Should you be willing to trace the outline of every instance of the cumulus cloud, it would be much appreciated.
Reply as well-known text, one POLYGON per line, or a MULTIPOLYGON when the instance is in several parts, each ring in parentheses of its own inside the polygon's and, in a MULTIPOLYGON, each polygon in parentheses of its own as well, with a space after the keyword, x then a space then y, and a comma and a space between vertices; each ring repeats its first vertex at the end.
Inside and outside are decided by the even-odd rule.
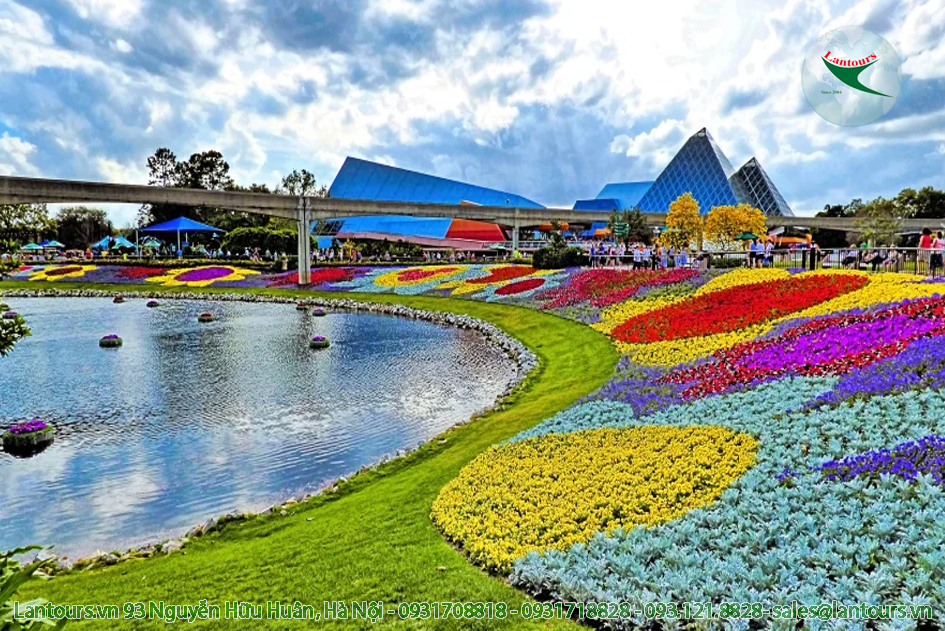
POLYGON ((38 175, 38 169, 30 162, 30 156, 36 152, 36 146, 19 138, 4 132, 0 138, 0 173, 11 175, 28 176, 38 175))

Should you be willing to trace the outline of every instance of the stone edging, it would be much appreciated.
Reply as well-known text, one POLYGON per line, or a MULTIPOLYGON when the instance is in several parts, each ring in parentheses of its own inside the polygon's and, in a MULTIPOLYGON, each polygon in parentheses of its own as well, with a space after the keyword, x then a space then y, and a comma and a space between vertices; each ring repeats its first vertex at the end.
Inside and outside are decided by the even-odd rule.
MULTIPOLYGON (((516 376, 493 405, 446 430, 429 441, 419 443, 416 447, 401 449, 359 469, 358 474, 375 468, 395 458, 406 456, 432 440, 446 441, 439 436, 467 423, 488 411, 505 407, 504 401, 538 365, 538 358, 520 342, 497 327, 480 319, 465 315, 416 309, 399 305, 365 302, 349 299, 309 299, 303 301, 308 305, 349 312, 381 314, 427 321, 436 324, 477 331, 514 361, 517 367, 516 376)), ((254 517, 254 513, 234 511, 225 515, 212 518, 190 530, 180 538, 145 545, 122 552, 97 551, 88 558, 70 561, 45 550, 37 557, 56 560, 47 570, 47 574, 60 574, 77 570, 88 570, 113 565, 125 561, 181 551, 191 539, 221 529, 224 524, 254 517)), ((15 290, 3 291, 3 297, 20 298, 66 297, 93 298, 110 298, 117 294, 130 299, 197 300, 204 301, 297 304, 299 300, 259 294, 191 294, 175 292, 146 291, 62 290, 51 288, 38 290, 15 290)), ((287 515, 290 508, 320 494, 336 492, 349 478, 343 476, 325 486, 317 493, 310 493, 301 498, 292 497, 284 502, 261 511, 258 515, 276 514, 287 515)))

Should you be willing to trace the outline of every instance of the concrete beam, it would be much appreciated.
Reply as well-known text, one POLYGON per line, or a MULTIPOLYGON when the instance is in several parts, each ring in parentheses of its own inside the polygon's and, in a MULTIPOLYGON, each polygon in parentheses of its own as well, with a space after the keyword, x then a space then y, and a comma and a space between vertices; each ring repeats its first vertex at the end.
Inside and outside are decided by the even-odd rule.
MULTIPOLYGON (((170 188, 109 183, 0 176, 0 204, 35 203, 158 203, 184 206, 227 209, 295 220, 300 220, 298 198, 285 195, 170 188)), ((305 213, 307 221, 366 215, 407 215, 471 219, 523 227, 534 226, 556 220, 566 223, 587 225, 592 222, 609 220, 610 213, 605 211, 580 211, 552 208, 545 209, 459 205, 449 205, 306 197, 305 213)), ((807 217, 768 217, 768 227, 795 226, 855 231, 858 225, 857 220, 849 218, 807 217)), ((944 219, 909 219, 901 221, 904 230, 916 230, 925 227, 938 228, 945 223, 944 219)), ((665 226, 666 214, 643 213, 649 226, 665 226)))

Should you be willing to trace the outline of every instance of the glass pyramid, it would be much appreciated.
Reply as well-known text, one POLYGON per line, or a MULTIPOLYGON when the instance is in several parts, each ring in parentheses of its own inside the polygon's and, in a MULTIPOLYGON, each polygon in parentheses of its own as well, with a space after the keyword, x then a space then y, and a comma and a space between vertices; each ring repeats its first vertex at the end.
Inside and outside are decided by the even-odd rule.
POLYGON ((770 178, 756 159, 753 157, 738 170, 731 179, 732 187, 738 198, 762 211, 767 216, 794 216, 791 209, 770 178))
POLYGON ((669 204, 686 192, 690 192, 699 204, 701 213, 706 214, 713 206, 726 205, 736 205, 742 201, 737 197, 730 180, 735 174, 735 169, 704 127, 691 137, 687 141, 659 176, 638 204, 641 211, 647 212, 668 213, 669 204))

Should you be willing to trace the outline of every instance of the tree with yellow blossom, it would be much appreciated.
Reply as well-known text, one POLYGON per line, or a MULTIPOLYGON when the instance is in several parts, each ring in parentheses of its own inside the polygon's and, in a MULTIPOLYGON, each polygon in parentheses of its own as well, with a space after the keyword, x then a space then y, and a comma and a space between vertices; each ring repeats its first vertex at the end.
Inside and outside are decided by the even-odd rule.
POLYGON ((662 231, 658 239, 660 244, 666 247, 682 248, 689 247, 701 248, 703 237, 703 221, 699 213, 699 205, 690 192, 686 192, 670 204, 666 222, 666 229, 662 231))
POLYGON ((735 206, 727 205, 712 207, 705 221, 705 239, 720 249, 736 249, 738 244, 734 237, 747 232, 761 237, 767 232, 765 215, 758 209, 746 204, 735 206))

